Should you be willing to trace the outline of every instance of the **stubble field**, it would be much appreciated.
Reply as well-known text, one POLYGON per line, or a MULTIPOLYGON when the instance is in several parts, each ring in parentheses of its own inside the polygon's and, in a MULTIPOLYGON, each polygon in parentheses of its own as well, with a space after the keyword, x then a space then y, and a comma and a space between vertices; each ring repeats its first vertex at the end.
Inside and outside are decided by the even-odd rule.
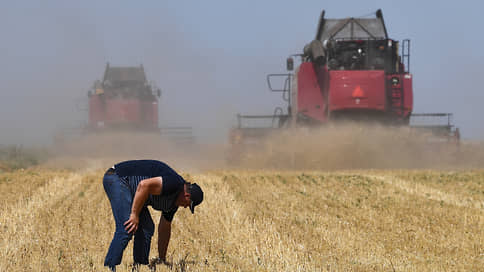
MULTIPOLYGON (((194 215, 182 208, 174 218, 172 237, 168 251, 168 258, 173 264, 172 268, 159 264, 156 271, 482 271, 484 266, 484 170, 440 171, 409 170, 401 171, 376 170, 317 172, 257 171, 226 170, 184 173, 189 179, 200 184, 205 192, 205 200, 194 215)), ((49 170, 45 168, 30 168, 0 174, 0 271, 106 271, 102 264, 114 230, 114 224, 108 200, 102 188, 102 170, 49 170)), ((126 251, 118 271, 130 271, 132 242, 126 251)), ((157 257, 156 234, 153 239, 150 257, 157 257)), ((153 222, 158 222, 160 213, 152 211, 153 222)), ((140 271, 149 271, 148 267, 141 267, 140 271)))

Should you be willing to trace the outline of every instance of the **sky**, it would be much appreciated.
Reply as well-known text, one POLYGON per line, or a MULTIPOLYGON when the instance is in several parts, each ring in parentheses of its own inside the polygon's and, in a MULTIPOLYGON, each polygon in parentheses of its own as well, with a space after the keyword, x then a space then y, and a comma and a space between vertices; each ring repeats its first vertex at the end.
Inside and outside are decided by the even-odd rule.
POLYGON ((107 62, 114 66, 135 66, 143 64, 148 77, 161 88, 160 121, 162 126, 175 125, 192 126, 196 135, 205 140, 221 141, 226 139, 227 129, 236 124, 235 114, 272 114, 274 107, 285 105, 279 94, 269 92, 266 82, 267 73, 285 73, 285 60, 288 55, 301 52, 304 45, 314 38, 318 19, 322 9, 326 10, 326 18, 357 17, 375 12, 378 8, 382 9, 389 36, 396 40, 411 39, 411 70, 414 81, 414 112, 452 112, 463 137, 469 139, 484 139, 484 133, 484 91, 482 85, 484 56, 481 14, 484 4, 480 1, 450 1, 434 4, 429 1, 221 1, 10 1, 0 0, 0 32, 2 36, 0 44, 0 144, 18 144, 49 143, 56 132, 82 127, 87 118, 87 93, 95 80, 102 77, 107 62))

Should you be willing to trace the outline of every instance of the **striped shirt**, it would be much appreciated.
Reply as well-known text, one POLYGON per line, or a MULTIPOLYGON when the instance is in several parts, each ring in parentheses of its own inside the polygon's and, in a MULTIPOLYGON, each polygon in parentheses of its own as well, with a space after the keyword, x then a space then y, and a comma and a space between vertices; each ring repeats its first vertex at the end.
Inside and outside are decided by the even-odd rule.
POLYGON ((158 161, 148 160, 137 160, 135 161, 128 161, 117 164, 114 166, 116 173, 122 181, 126 183, 129 187, 133 197, 141 180, 160 176, 162 179, 162 191, 160 195, 149 195, 147 200, 144 206, 152 206, 153 209, 161 211, 163 216, 166 220, 171 222, 178 208, 175 203, 177 197, 184 187, 185 180, 166 164, 158 161))

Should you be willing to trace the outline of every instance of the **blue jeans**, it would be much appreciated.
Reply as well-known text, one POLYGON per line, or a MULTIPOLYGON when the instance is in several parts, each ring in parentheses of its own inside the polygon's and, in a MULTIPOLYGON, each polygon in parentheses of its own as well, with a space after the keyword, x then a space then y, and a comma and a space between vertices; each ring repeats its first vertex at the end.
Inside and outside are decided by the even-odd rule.
MULTIPOLYGON (((116 229, 105 260, 104 265, 109 267, 114 271, 116 265, 120 264, 124 250, 134 234, 128 233, 125 229, 124 223, 128 220, 130 215, 135 192, 132 192, 127 184, 115 174, 105 174, 103 180, 103 186, 111 204, 113 214, 116 226, 116 229)), ((154 224, 150 215, 149 211, 146 206, 142 208, 139 217, 139 225, 134 237, 134 242, 133 255, 135 264, 148 264, 151 240, 154 232, 154 224)))

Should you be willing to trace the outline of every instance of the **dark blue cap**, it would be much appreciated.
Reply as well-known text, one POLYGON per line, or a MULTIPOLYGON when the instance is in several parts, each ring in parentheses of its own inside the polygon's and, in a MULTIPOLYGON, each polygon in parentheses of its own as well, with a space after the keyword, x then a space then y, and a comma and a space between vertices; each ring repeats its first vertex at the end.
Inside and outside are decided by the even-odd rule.
POLYGON ((195 206, 199 205, 203 200, 203 192, 199 185, 198 185, 195 183, 191 184, 190 185, 190 197, 191 201, 190 205, 190 209, 193 215, 195 206))

